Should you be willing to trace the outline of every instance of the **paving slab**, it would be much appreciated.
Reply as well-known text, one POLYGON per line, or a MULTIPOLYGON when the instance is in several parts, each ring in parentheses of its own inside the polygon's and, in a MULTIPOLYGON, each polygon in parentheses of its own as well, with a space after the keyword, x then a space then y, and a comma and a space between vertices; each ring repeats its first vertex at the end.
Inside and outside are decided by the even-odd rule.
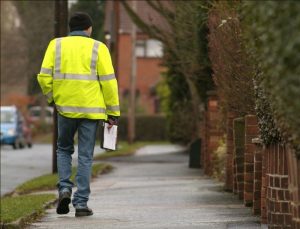
POLYGON ((164 153, 158 154, 159 147, 155 146, 151 155, 151 149, 147 146, 146 153, 140 152, 138 156, 115 158, 109 161, 115 168, 111 173, 100 177, 93 182, 91 186, 92 193, 88 205, 94 210, 94 216, 76 218, 73 207, 69 214, 63 216, 55 214, 55 209, 48 209, 45 217, 33 224, 29 228, 61 228, 66 229, 71 228, 90 229, 161 229, 168 228, 173 229, 230 228, 245 228, 253 229, 267 227, 260 225, 260 219, 252 215, 250 208, 246 208, 232 193, 224 192, 222 184, 211 179, 203 174, 202 169, 188 169, 188 155, 179 148, 173 146, 173 152, 163 149, 164 153))

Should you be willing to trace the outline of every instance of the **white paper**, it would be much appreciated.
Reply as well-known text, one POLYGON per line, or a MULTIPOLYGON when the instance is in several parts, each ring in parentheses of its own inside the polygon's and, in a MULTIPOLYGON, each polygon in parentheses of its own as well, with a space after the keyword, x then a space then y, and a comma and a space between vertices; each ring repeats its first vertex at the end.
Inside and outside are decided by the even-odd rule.
POLYGON ((117 125, 113 125, 109 130, 108 127, 109 123, 105 123, 104 126, 104 135, 103 144, 103 148, 107 149, 116 150, 117 132, 117 125))

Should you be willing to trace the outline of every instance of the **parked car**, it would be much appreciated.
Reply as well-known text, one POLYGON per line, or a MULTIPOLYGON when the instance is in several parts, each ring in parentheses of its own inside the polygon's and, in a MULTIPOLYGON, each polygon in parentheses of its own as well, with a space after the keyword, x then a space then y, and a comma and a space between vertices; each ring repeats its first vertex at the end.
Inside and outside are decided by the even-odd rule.
MULTIPOLYGON (((39 106, 34 106, 29 108, 29 112, 30 120, 34 123, 36 123, 40 121, 41 120, 41 116, 42 108, 39 106)), ((45 107, 45 123, 50 124, 54 123, 53 122, 53 107, 45 107)))
POLYGON ((26 121, 18 109, 14 106, 1 106, 1 144, 10 145, 15 149, 20 148, 24 148, 25 145, 29 146, 27 147, 32 147, 32 145, 31 130, 26 121))

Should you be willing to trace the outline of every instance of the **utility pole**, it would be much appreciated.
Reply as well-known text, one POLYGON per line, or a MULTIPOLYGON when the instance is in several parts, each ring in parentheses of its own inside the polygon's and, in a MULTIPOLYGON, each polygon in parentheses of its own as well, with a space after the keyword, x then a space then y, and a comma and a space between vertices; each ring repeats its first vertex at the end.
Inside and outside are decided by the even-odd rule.
POLYGON ((113 14, 114 18, 113 23, 114 23, 113 28, 113 32, 112 30, 113 36, 113 51, 113 63, 115 67, 115 74, 118 78, 118 51, 119 33, 120 11, 119 0, 115 0, 114 2, 113 0, 113 10, 114 8, 113 14))
MULTIPOLYGON (((66 36, 68 32, 68 0, 55 0, 55 37, 59 37, 66 36)), ((58 133, 57 122, 57 111, 55 106, 54 104, 53 121, 53 137, 52 146, 53 144, 52 151, 52 173, 57 173, 57 157, 56 153, 57 147, 57 137, 58 133)))
MULTIPOLYGON (((132 43, 131 58, 131 68, 130 89, 130 97, 128 111, 128 139, 129 145, 133 143, 135 139, 135 120, 136 100, 136 54, 135 50, 136 46, 136 27, 134 23, 135 22, 132 22, 131 41, 132 39, 131 45, 132 43)), ((132 3, 132 9, 135 13, 136 12, 137 8, 137 1, 133 0, 135 1, 130 2, 132 3)))

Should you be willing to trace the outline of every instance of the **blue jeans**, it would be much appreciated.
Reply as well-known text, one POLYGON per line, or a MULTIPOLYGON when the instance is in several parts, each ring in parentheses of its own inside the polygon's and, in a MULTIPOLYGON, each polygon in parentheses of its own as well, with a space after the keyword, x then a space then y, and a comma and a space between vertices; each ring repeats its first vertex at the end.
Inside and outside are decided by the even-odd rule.
POLYGON ((77 191, 74 193, 72 203, 74 207, 79 206, 87 207, 87 202, 89 198, 90 192, 90 184, 91 170, 97 129, 99 120, 68 118, 58 114, 58 129, 57 152, 57 163, 59 179, 58 188, 60 192, 67 189, 71 192, 74 185, 70 179, 72 171, 72 155, 74 152, 74 135, 78 129, 78 163, 77 172, 75 180, 77 185, 77 191))

